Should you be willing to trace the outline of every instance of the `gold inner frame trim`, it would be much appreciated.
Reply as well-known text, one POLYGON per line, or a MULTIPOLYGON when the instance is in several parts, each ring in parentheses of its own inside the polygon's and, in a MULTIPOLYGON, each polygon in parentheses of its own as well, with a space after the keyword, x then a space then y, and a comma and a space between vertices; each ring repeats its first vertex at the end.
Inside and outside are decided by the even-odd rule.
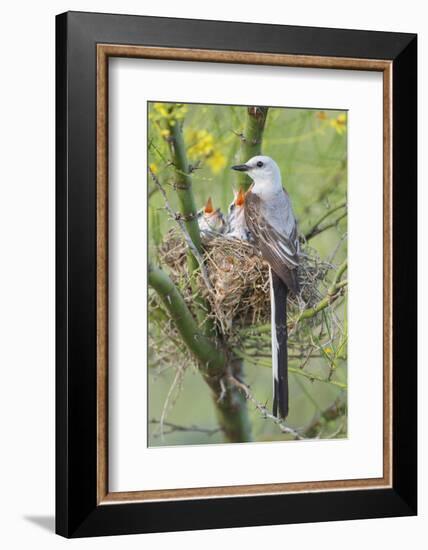
POLYGON ((98 44, 97 49, 97 503, 104 506, 110 503, 231 497, 287 493, 386 488, 392 485, 392 251, 392 61, 370 60, 355 58, 346 58, 195 49, 98 44), (383 476, 379 478, 263 484, 232 486, 120 492, 109 492, 108 485, 108 61, 109 57, 125 57, 170 60, 228 63, 353 70, 376 71, 383 73, 383 274, 383 476))

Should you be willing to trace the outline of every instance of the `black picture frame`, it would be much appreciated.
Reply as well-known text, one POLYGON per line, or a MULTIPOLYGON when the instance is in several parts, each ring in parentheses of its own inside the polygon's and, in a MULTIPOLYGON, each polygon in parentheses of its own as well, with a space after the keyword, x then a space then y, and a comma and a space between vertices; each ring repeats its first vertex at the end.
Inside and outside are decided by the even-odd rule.
POLYGON ((415 515, 417 511, 417 362, 416 352, 417 298, 417 35, 408 34, 181 19, 70 12, 56 17, 56 353, 56 533, 66 537, 76 537, 311 522, 415 515), (393 272, 393 384, 393 479, 391 488, 334 491, 174 501, 97 504, 97 448, 96 299, 96 181, 97 163, 96 74, 96 47, 99 43, 273 53, 312 56, 326 56, 392 61, 393 96, 392 125, 393 223, 392 228, 393 272))

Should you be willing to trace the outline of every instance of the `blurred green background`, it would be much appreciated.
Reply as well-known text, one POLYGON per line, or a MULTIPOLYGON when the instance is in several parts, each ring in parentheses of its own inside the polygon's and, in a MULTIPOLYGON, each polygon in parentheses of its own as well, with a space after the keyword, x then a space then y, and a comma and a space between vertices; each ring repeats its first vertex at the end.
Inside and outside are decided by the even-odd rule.
MULTIPOLYGON (((305 234, 321 217, 338 205, 346 202, 347 180, 347 114, 343 111, 285 108, 269 108, 264 134, 262 153, 273 158, 280 167, 284 186, 290 195, 301 233, 305 234)), ((220 207, 225 214, 233 197, 236 175, 229 166, 248 159, 239 159, 240 137, 243 131, 247 107, 241 106, 187 104, 178 106, 178 118, 182 124, 189 161, 197 168, 192 175, 193 191, 199 209, 211 195, 215 207, 220 207)), ((163 366, 158 357, 154 360, 149 348, 148 382, 148 417, 152 422, 149 426, 149 445, 173 445, 223 443, 222 432, 208 433, 204 430, 216 430, 217 423, 210 391, 195 368, 187 368, 177 384, 173 384, 176 372, 170 357, 163 366), (158 424, 161 417, 165 420, 162 435, 158 424), (169 407, 164 408, 167 398, 169 407)), ((287 423, 296 428, 309 427, 318 438, 346 437, 347 429, 346 404, 347 360, 346 338, 341 338, 339 347, 325 338, 319 341, 320 351, 305 364, 305 371, 325 379, 334 360, 333 383, 313 381, 306 377, 290 373, 290 412, 287 423)), ((148 163, 165 189, 174 210, 179 210, 172 185, 173 178, 165 136, 158 122, 165 108, 165 104, 149 103, 149 130, 148 163)), ((331 215, 325 222, 339 220, 332 227, 310 240, 310 244, 322 259, 328 259, 337 267, 347 256, 346 215, 331 215)), ((176 223, 165 212, 163 198, 148 178, 149 210, 149 255, 157 261, 156 250, 166 232, 176 223)), ((245 380, 258 400, 270 407, 272 384, 270 367, 246 363, 244 367, 245 380)), ((257 442, 290 439, 249 403, 254 438, 257 442)), ((337 318, 346 333, 346 297, 335 310, 337 318)), ((149 332, 158 330, 149 317, 149 332)), ((334 269, 326 280, 326 286, 334 275, 334 269)), ((289 364, 298 367, 300 359, 289 364)), ((263 352, 270 354, 270 345, 263 352)))

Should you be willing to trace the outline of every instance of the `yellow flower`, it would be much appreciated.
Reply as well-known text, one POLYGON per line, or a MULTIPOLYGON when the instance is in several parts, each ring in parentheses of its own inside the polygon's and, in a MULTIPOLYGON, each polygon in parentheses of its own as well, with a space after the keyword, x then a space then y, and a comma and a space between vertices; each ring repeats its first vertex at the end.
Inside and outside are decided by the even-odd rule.
POLYGON ((333 351, 331 347, 326 347, 325 349, 324 347, 324 351, 326 354, 330 354, 334 352, 333 351))
POLYGON ((156 175, 158 172, 158 167, 156 163, 151 163, 149 166, 150 170, 156 175))
POLYGON ((182 104, 166 103, 153 103, 153 107, 150 114, 150 118, 153 120, 159 120, 163 118, 169 119, 171 125, 174 125, 176 120, 183 119, 188 109, 187 105, 182 104))
POLYGON ((188 106, 184 104, 175 104, 174 109, 174 118, 178 119, 176 120, 183 119, 188 110, 188 106))
POLYGON ((186 130, 185 138, 186 136, 186 141, 189 145, 187 152, 190 159, 193 160, 200 159, 201 157, 206 159, 206 163, 214 174, 218 173, 226 166, 226 158, 220 150, 216 147, 214 137, 206 130, 196 130, 190 128, 186 130))
POLYGON ((337 133, 341 135, 345 133, 346 131, 347 121, 347 117, 345 113, 341 113, 335 118, 330 120, 329 122, 331 126, 335 129, 337 133))
POLYGON ((320 120, 322 121, 327 120, 328 117, 327 116, 325 112, 326 111, 320 111, 316 113, 316 117, 320 120))
POLYGON ((214 147, 214 137, 205 130, 197 130, 189 129, 186 133, 186 141, 191 144, 188 149, 188 154, 189 158, 194 159, 202 156, 206 156, 210 155, 213 151, 214 147))
POLYGON ((220 151, 216 150, 207 158, 207 163, 210 167, 212 171, 214 174, 218 174, 225 167, 226 163, 226 158, 220 151))
POLYGON ((158 114, 164 117, 168 117, 169 115, 164 103, 154 103, 153 108, 158 114))

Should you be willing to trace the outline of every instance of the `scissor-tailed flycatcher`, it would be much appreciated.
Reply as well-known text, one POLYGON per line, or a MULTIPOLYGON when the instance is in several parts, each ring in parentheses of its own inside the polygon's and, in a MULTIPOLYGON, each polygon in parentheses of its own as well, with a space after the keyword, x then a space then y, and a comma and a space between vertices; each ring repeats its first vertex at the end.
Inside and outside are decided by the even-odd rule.
POLYGON ((227 224, 221 211, 220 208, 214 209, 211 198, 209 197, 204 207, 198 211, 198 220, 201 236, 206 239, 215 236, 215 235, 224 233, 227 224))
POLYGON ((289 196, 282 186, 280 170, 274 160, 265 156, 255 156, 244 164, 231 167, 236 170, 246 172, 254 182, 245 196, 244 208, 246 222, 257 248, 270 266, 271 300, 272 351, 273 387, 273 415, 284 418, 289 414, 287 338, 287 296, 289 290, 295 294, 299 292, 297 269, 299 261, 299 244, 297 226, 289 196))
POLYGON ((226 236, 246 241, 252 240, 249 232, 245 218, 244 205, 245 197, 245 193, 240 187, 239 191, 234 191, 234 199, 229 206, 227 221, 228 225, 228 230, 226 236))

